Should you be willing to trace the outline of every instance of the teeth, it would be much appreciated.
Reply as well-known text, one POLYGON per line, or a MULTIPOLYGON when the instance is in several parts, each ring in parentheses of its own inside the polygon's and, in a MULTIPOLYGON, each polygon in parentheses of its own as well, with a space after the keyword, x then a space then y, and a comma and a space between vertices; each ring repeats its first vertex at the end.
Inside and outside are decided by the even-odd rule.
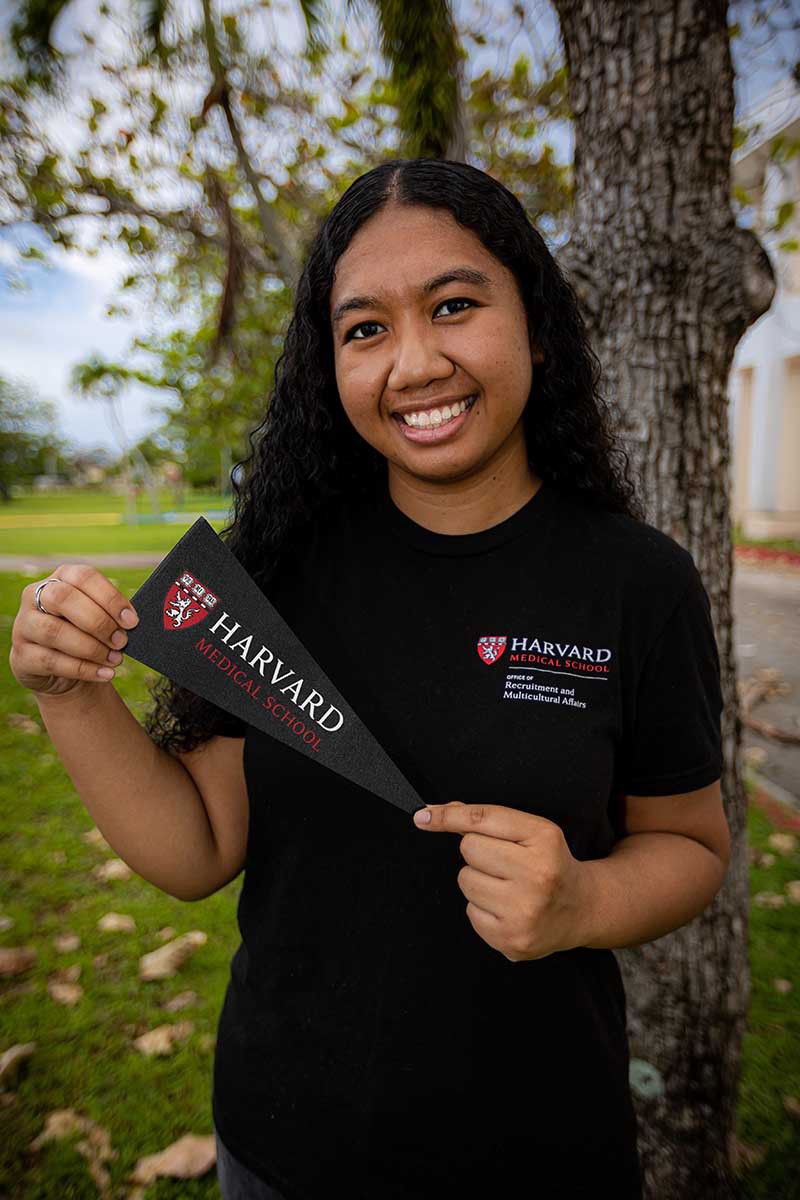
POLYGON ((471 405, 473 398, 471 397, 468 402, 463 400, 456 404, 422 412, 417 412, 403 415, 404 422, 409 426, 422 428, 437 427, 464 412, 471 405))

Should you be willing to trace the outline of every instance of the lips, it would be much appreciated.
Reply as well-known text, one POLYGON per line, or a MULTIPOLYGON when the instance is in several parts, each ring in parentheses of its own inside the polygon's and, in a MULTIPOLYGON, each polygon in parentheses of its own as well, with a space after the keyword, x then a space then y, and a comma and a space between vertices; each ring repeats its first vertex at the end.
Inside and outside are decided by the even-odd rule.
POLYGON ((421 444, 437 444, 449 441, 456 437, 464 424, 470 420, 470 414, 477 408, 477 395, 475 400, 462 412, 457 416, 437 425, 429 425, 424 427, 407 425, 399 414, 393 414, 396 423, 400 434, 405 441, 421 444))
MULTIPOLYGON (((442 400, 438 404, 422 408, 407 409, 395 411, 391 415, 403 428, 428 429, 437 429, 458 418, 453 416, 423 425, 416 423, 410 425, 404 418, 408 416, 417 415, 424 413, 429 415, 436 411, 440 412, 445 407, 453 408, 465 401, 466 405, 465 412, 470 410, 474 405, 477 399, 477 392, 455 400, 448 401, 442 400)), ((461 413, 457 415, 465 415, 461 413)))
POLYGON ((449 406, 457 405, 464 401, 474 401, 477 397, 477 393, 472 393, 460 397, 442 398, 435 402, 422 405, 414 406, 393 411, 391 415, 396 419, 402 420, 404 416, 425 412, 429 412, 449 406))

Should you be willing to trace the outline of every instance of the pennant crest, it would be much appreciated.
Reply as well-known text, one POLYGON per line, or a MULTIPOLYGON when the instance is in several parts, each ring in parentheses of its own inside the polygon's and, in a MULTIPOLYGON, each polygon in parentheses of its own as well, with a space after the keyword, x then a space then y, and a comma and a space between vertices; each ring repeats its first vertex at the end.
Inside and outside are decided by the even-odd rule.
POLYGON ((490 665, 494 663, 501 658, 505 650, 507 640, 506 636, 483 636, 478 639, 477 650, 480 658, 485 664, 490 665))
POLYGON ((165 598, 163 612, 164 628, 169 631, 191 627, 202 621, 209 611, 213 611, 218 601, 218 597, 207 589, 194 575, 187 571, 183 571, 169 589, 165 598))

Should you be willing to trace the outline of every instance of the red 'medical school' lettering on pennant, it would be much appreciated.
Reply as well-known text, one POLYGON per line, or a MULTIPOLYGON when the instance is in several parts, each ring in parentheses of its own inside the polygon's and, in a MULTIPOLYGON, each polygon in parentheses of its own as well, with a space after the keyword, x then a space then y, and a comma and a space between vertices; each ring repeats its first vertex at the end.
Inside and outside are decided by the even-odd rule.
POLYGON ((124 652, 218 706, 411 814, 425 802, 207 521, 200 516, 131 598, 140 619, 138 625, 129 631, 124 652))

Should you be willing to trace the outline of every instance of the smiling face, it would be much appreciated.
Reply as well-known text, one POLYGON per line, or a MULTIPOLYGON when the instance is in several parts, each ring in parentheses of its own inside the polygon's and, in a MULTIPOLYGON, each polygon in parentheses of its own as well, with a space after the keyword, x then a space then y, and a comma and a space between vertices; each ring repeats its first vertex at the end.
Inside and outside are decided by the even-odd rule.
POLYGON ((447 210, 390 204, 364 223, 338 261, 330 302, 336 379, 342 405, 355 430, 388 460, 390 478, 439 484, 515 471, 529 478, 522 415, 531 389, 533 361, 541 361, 541 354, 531 352, 526 312, 512 273, 485 248, 475 233, 461 227, 447 210), (408 425, 401 414, 413 414, 414 425, 408 425))

